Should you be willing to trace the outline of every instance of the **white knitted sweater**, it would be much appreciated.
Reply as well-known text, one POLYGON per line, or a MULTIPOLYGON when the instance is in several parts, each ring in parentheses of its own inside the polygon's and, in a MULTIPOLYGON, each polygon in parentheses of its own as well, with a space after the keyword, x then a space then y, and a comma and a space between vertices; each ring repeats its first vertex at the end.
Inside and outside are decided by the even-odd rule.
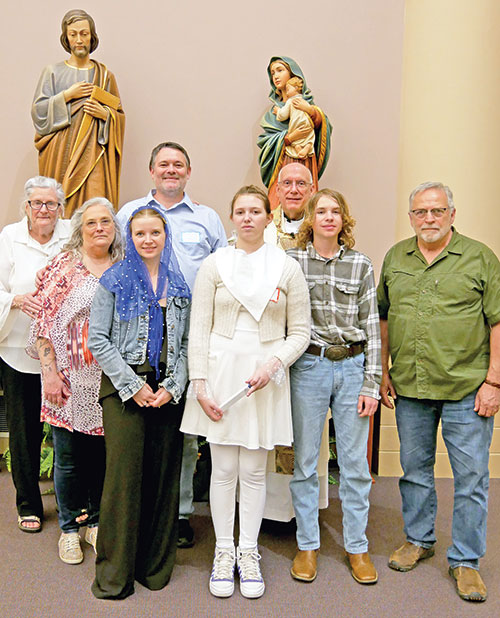
MULTIPOLYGON (((204 261, 197 274, 193 293, 188 347, 189 380, 207 379, 209 338, 211 332, 230 338, 233 337, 241 304, 232 296, 223 283, 216 266, 215 254, 211 254, 204 261)), ((281 278, 278 285, 279 293, 277 302, 269 302, 259 322, 259 334, 261 343, 284 338, 283 345, 273 354, 287 367, 295 361, 310 344, 310 304, 308 287, 298 262, 287 256, 281 278)))

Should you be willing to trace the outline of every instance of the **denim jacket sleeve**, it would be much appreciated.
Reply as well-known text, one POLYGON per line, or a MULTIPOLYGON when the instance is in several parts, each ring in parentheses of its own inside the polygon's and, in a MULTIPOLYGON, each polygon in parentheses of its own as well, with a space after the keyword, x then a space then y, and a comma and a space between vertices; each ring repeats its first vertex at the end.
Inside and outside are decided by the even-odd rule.
POLYGON ((167 306, 167 326, 168 336, 170 339, 175 338, 175 342, 168 342, 168 359, 167 374, 164 380, 158 384, 171 393, 173 402, 178 403, 182 396, 186 386, 188 376, 187 361, 187 349, 189 328, 190 312, 190 301, 186 299, 174 297, 169 300, 167 306))
POLYGON ((89 323, 88 347, 103 371, 109 378, 117 390, 122 401, 128 400, 141 389, 145 382, 145 378, 139 377, 125 361, 111 338, 113 320, 118 319, 115 315, 115 299, 113 294, 100 284, 96 291, 92 305, 89 323))

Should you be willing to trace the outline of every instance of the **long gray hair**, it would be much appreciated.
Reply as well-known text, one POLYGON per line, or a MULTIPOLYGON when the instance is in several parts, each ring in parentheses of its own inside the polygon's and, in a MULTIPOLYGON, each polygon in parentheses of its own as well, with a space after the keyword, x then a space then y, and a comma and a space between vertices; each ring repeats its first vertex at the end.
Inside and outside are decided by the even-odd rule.
POLYGON ((103 197, 95 197, 87 201, 75 211, 71 219, 71 234, 69 239, 62 249, 64 251, 71 251, 80 255, 83 242, 82 228, 83 226, 83 216, 87 209, 93 206, 100 205, 104 206, 109 212, 114 224, 115 232, 115 237, 109 248, 110 257, 113 263, 117 262, 123 258, 123 247, 121 230, 116 218, 113 206, 110 201, 103 197))
POLYGON ((27 180, 24 186, 24 191, 20 209, 21 218, 26 215, 26 208, 28 201, 29 201, 34 190, 39 188, 52 190, 56 193, 57 200, 60 205, 58 212, 60 214, 65 204, 65 194, 62 185, 53 178, 41 176, 36 176, 27 180))

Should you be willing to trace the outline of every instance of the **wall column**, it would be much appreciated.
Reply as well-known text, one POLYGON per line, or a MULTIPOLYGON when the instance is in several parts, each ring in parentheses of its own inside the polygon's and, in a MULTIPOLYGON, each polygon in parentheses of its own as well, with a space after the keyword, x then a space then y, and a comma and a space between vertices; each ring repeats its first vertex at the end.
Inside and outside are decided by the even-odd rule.
MULTIPOLYGON (((490 0, 405 0, 405 16, 398 195, 398 210, 396 214, 396 241, 412 235, 408 219, 408 196, 413 188, 424 181, 435 180, 448 185, 453 190, 457 212, 455 224, 460 232, 484 242, 500 256, 500 36, 500 1, 490 0)), ((381 421, 379 473, 387 476, 400 475, 399 445, 393 412, 384 408, 381 421)), ((500 477, 500 414, 497 414, 490 461, 491 476, 500 477)), ((440 437, 436 467, 437 476, 452 476, 443 442, 440 437)))

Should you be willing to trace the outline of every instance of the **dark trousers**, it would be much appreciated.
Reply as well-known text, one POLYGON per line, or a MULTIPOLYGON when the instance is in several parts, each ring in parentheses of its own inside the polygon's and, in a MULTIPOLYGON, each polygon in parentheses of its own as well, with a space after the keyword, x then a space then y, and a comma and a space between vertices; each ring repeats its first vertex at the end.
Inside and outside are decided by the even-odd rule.
POLYGON ((43 432, 43 425, 40 421, 41 401, 41 386, 39 374, 32 374, 19 372, 0 359, 0 363, 3 379, 4 398, 9 436, 9 444, 11 459, 12 478, 16 489, 16 502, 18 514, 22 516, 36 515, 43 518, 43 507, 39 485, 40 459, 40 451, 43 432))
POLYGON ((76 431, 72 432, 64 428, 52 426, 52 430, 54 450, 54 486, 59 510, 58 517, 61 530, 66 533, 78 531, 80 525, 75 518, 81 515, 84 508, 89 516, 81 524, 91 527, 97 525, 99 521, 99 509, 104 479, 105 465, 105 444, 103 436, 86 434, 76 431))
POLYGON ((151 590, 161 589, 168 583, 175 561, 178 531, 179 478, 182 455, 182 435, 179 430, 184 404, 167 404, 158 409, 139 407, 131 398, 123 404, 116 393, 102 399, 106 449, 106 472, 101 505, 97 545, 96 576, 91 590, 97 598, 122 599, 134 593, 134 579, 151 590))

